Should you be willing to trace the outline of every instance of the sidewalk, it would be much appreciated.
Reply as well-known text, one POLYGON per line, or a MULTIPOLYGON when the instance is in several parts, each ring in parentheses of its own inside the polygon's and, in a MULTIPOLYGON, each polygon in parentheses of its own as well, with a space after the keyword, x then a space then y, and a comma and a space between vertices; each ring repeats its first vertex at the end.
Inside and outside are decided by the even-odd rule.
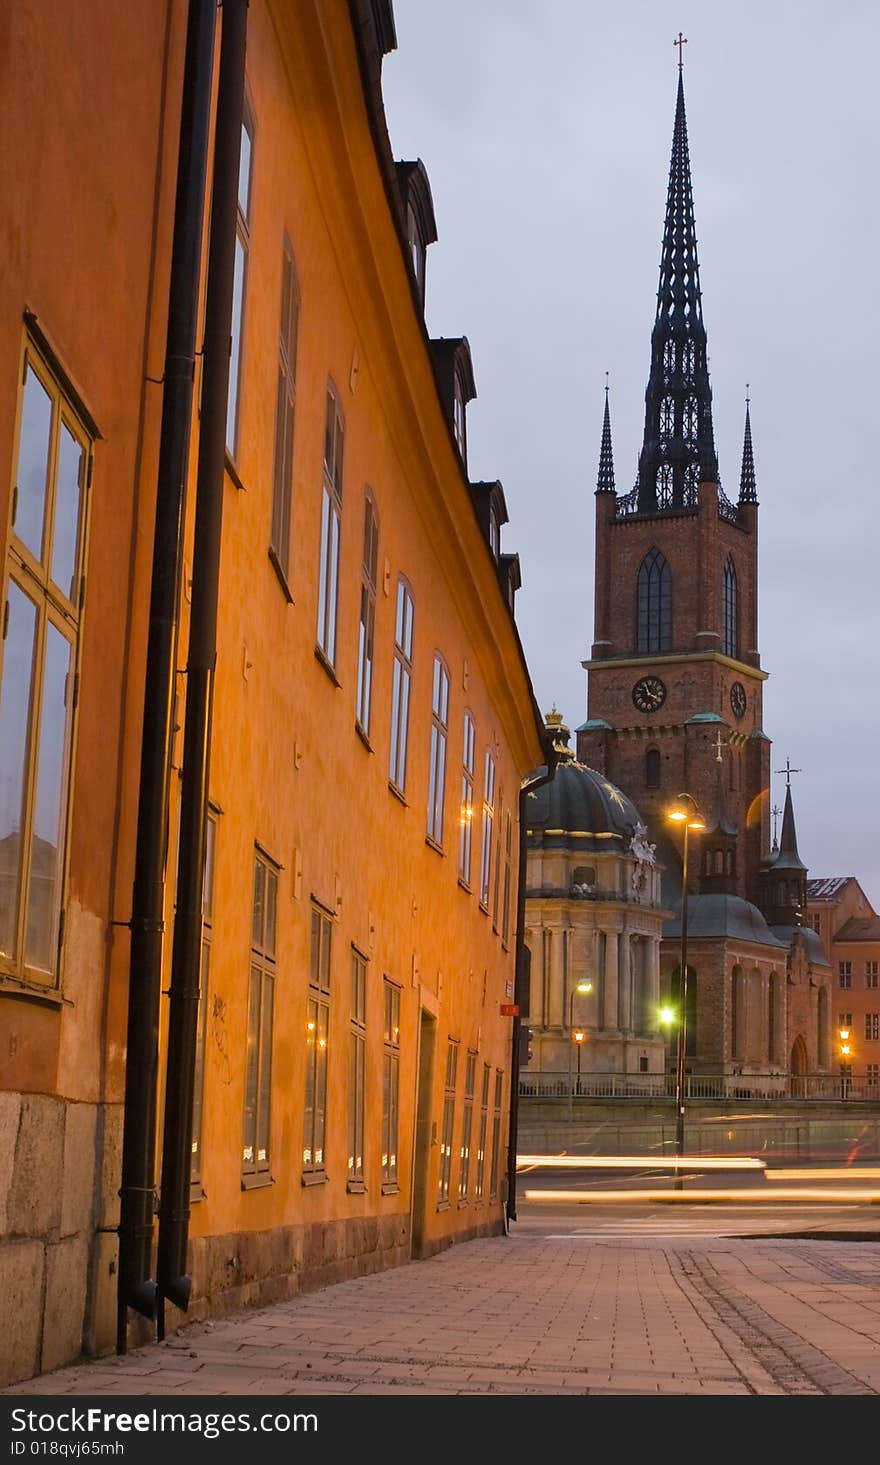
POLYGON ((880 1392, 880 1242, 682 1237, 674 1239, 554 1239, 515 1230, 511 1236, 466 1242, 424 1262, 338 1284, 284 1303, 210 1323, 193 1323, 165 1343, 71 1367, 5 1390, 7 1395, 284 1395, 401 1394, 870 1395, 880 1392))

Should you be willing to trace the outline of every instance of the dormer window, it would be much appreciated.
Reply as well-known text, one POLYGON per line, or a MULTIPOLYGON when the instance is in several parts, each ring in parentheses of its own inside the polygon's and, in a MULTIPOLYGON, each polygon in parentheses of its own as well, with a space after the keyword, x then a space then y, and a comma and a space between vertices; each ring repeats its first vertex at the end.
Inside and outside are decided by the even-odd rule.
POLYGON ((469 402, 476 397, 476 393, 469 347, 466 337, 432 339, 430 344, 439 393, 448 425, 451 431, 463 465, 466 470, 467 454, 466 409, 469 402))
POLYGON ((437 234, 430 189, 426 171, 422 162, 418 160, 413 162, 397 162, 395 166, 403 215, 403 222, 409 260, 420 303, 423 310, 425 301, 426 259, 428 246, 436 240, 437 234))

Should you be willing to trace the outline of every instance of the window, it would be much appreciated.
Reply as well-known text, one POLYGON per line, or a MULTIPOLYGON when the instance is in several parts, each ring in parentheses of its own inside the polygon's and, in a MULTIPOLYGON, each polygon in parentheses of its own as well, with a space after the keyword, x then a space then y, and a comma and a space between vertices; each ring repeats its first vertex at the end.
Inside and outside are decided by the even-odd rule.
POLYGON ((432 702, 432 715, 427 826, 428 837, 438 846, 442 846, 449 702, 449 675, 442 658, 437 654, 434 659, 432 702))
POLYGON ((402 795, 405 791, 410 693, 413 663, 413 602, 407 582, 401 576, 398 583, 395 626, 389 780, 392 786, 402 795))
POLYGON ((474 1196, 476 1201, 481 1201, 484 1193, 485 1167, 486 1149, 488 1126, 488 1104, 491 1069, 490 1065, 484 1064, 483 1068, 480 1107, 479 1135, 477 1147, 474 1196))
POLYGON ((215 813, 209 812, 207 820, 202 906, 202 934, 198 1014, 193 1092, 191 1159, 190 1181, 193 1186, 201 1184, 203 1092, 211 950, 213 934, 213 886, 217 821, 215 813))
POLYGON ((87 491, 91 472, 91 440, 44 363, 28 343, 23 358, 16 462, 13 483, 5 604, 0 612, 0 962, 7 973, 43 987, 57 983, 73 725, 78 689, 78 648, 85 586, 83 557, 87 491))
POLYGON ((358 645, 358 667, 356 723, 363 734, 369 738, 372 699, 375 621, 378 557, 378 521, 375 502, 369 489, 365 492, 364 535, 361 580, 361 596, 358 645))
POLYGON ((821 914, 813 914, 810 919, 813 930, 818 934, 821 934, 821 914))
POLYGON ((267 1177, 270 1161, 270 1124, 274 988, 276 964, 276 924, 278 871, 257 851, 254 867, 250 976, 247 1033, 246 1076, 243 1135, 242 1168, 245 1183, 267 1177))
POLYGON ((364 1181, 364 1105, 366 1038, 366 959, 352 947, 351 958, 351 991, 349 1037, 349 1117, 348 1184, 350 1189, 362 1190, 364 1181))
POLYGON ((325 1162, 326 1106, 327 1088, 327 1056, 330 992, 332 919, 326 912, 313 906, 311 924, 311 952, 306 1031, 306 1082, 304 1126, 303 1169, 307 1176, 323 1177, 325 1162))
POLYGON ((286 236, 283 244, 278 376, 275 435, 273 495, 270 549, 286 581, 289 574, 290 529, 296 384, 296 357, 299 311, 299 292, 291 246, 286 236))
POLYGON ((637 653, 655 653, 669 651, 671 644, 671 574, 668 563, 660 551, 654 547, 643 560, 638 573, 637 590, 637 653))
POLYGON ((480 905, 488 911, 490 893, 490 883, 493 847, 495 780, 495 760, 488 749, 485 754, 480 883, 480 905))
POLYGON ((475 731, 475 725, 471 712, 465 710, 464 719, 459 844, 459 863, 458 878, 465 885, 470 887, 473 810, 475 731))
POLYGON ((512 814, 509 809, 506 814, 504 850, 504 875, 502 905, 502 927, 501 932, 502 942, 506 949, 509 943, 510 927, 511 866, 512 862, 512 814))
POLYGON ((466 459, 466 426, 464 394, 458 374, 456 372, 454 386, 453 411, 453 427, 455 439, 463 460, 466 459))
POLYGON ((381 1141, 382 1151, 381 1170, 383 1192, 397 1187, 398 1179, 399 1080, 400 1070, 400 988, 385 978, 384 983, 383 1085, 382 1134, 381 1141))
MULTIPOLYGON (((492 915, 493 929, 496 933, 499 929, 498 921, 499 915, 499 904, 501 869, 501 848, 499 844, 499 853, 495 863, 492 915)), ((497 804, 498 808, 499 841, 504 825, 504 815, 503 792, 499 789, 497 804)))
POLYGON ((865 1039, 869 1041, 876 1041, 880 1040, 880 1013, 876 1012, 869 1012, 865 1014, 865 1039))
POLYGON ((870 960, 865 962, 865 986, 870 989, 877 989, 878 985, 878 961, 874 960, 870 960))
POLYGON ((503 1086, 503 1074, 502 1070, 496 1070, 494 1090, 494 1107, 492 1129, 492 1142, 489 1173, 490 1199, 496 1199, 498 1195, 500 1145, 501 1141, 501 1113, 503 1086))
POLYGON ((448 1204, 451 1172, 455 1095, 457 1071, 458 1045, 456 1040, 450 1039, 448 1043, 439 1165, 438 1188, 438 1204, 448 1204))
POLYGON ((318 649, 331 667, 335 665, 341 517, 344 429, 339 404, 333 387, 329 384, 326 399, 325 438, 324 443, 317 637, 318 649))
POLYGON ((865 1070, 868 1089, 874 1091, 880 1087, 880 1064, 876 1063, 868 1063, 865 1070))
POLYGON ((253 135, 253 122, 246 108, 243 118, 240 151, 236 234, 234 263, 228 396, 227 403, 226 448, 229 455, 235 461, 238 444, 238 413, 241 377, 241 353, 245 296, 250 238, 250 214, 253 135))
POLYGON ((645 757, 645 783, 647 788, 656 789, 660 787, 661 777, 661 756, 659 748, 648 748, 645 757))
POLYGON ((500 537, 501 533, 497 508, 491 503, 489 511, 489 543, 493 558, 497 561, 500 555, 501 545, 500 537))
POLYGON ((471 1135, 477 1054, 469 1051, 466 1058, 464 1103, 462 1121, 458 1191, 459 1203, 465 1203, 469 1194, 471 1135))
POLYGON ((738 602, 737 579, 735 568, 732 558, 728 558, 723 569, 723 625, 722 648, 724 654, 733 658, 738 657, 738 602))
POLYGON ((838 1015, 838 1027, 847 1028, 852 1028, 853 1024, 853 1014, 851 1013, 840 1012, 838 1015))
POLYGON ((412 205, 408 203, 406 213, 407 237, 410 250, 411 262, 420 300, 423 306, 425 298, 425 275, 426 249, 422 241, 416 215, 412 205))
POLYGON ((852 965, 851 961, 838 961, 838 971, 839 987, 842 989, 850 989, 852 986, 852 965))

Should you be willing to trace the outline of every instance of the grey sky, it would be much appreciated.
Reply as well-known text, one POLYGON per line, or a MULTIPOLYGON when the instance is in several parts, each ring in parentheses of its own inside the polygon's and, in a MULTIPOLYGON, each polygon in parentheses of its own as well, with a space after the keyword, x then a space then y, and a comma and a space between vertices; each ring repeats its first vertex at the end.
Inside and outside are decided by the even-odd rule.
MULTIPOLYGON (((721 477, 730 498, 738 493, 746 381, 751 382, 751 412, 759 501, 760 644, 766 682, 764 722, 776 771, 791 757, 800 850, 813 875, 855 874, 880 909, 879 766, 875 750, 880 698, 877 441, 880 224, 878 177, 880 10, 871 0, 843 0, 830 10, 811 0, 738 0, 738 4, 624 0, 602 7, 565 0, 395 0, 399 49, 384 61, 385 104, 395 157, 422 157, 431 180, 439 237, 428 257, 427 318, 432 335, 469 336, 478 394, 468 415, 470 477, 502 479, 511 517, 502 546, 522 556, 518 621, 537 697, 544 710, 555 700, 572 727, 583 719, 593 616, 593 503, 606 369, 610 374, 617 491, 632 488, 641 438, 677 80, 675 35, 685 32, 685 84, 703 299, 721 477)), ((773 801, 782 804, 785 778, 773 776, 773 801)))

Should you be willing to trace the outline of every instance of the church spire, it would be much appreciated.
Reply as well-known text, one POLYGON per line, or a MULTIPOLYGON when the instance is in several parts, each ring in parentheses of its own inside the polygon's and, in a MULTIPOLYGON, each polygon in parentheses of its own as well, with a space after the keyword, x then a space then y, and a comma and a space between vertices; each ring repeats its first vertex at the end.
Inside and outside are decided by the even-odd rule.
POLYGON ((596 493, 615 493, 615 484, 609 404, 609 388, 606 381, 604 415, 596 493))
POLYGON ((786 789, 779 849, 774 861, 774 867, 803 870, 807 868, 802 862, 798 852, 796 832, 790 782, 786 789))
POLYGON ((680 71, 673 139, 656 316, 651 339, 651 368, 647 387, 644 441, 639 460, 638 509, 642 514, 665 508, 696 507, 696 485, 701 481, 719 481, 713 431, 705 330, 703 322, 682 71, 680 71))
POLYGON ((750 399, 747 394, 746 401, 746 410, 739 500, 740 504, 747 503, 757 504, 756 483, 753 455, 749 407, 750 399))

